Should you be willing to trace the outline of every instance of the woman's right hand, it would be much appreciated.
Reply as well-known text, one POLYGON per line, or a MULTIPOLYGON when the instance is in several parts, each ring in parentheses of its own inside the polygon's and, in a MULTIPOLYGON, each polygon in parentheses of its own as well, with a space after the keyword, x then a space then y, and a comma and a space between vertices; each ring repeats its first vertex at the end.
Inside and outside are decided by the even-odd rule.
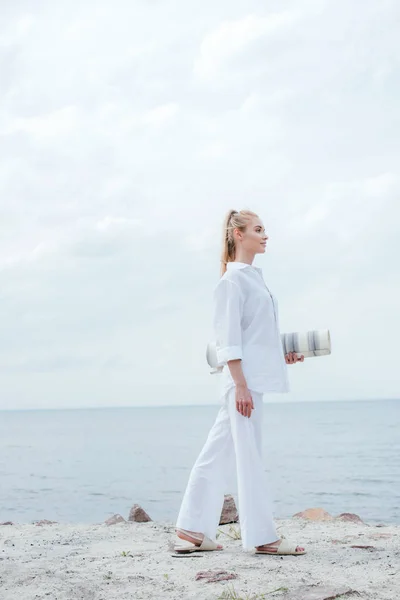
POLYGON ((253 401, 250 390, 248 389, 247 385, 236 385, 235 399, 236 401, 236 408, 240 414, 244 416, 249 418, 254 407, 253 401))

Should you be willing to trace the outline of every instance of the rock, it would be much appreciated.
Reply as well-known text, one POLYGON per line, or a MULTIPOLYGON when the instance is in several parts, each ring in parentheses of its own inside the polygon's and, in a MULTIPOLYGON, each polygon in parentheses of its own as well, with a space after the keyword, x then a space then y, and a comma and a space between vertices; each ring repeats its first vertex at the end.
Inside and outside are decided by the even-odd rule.
POLYGON ((376 550, 376 547, 369 545, 352 545, 349 547, 353 548, 362 549, 372 550, 376 550))
POLYGON ((107 519, 105 522, 106 525, 109 526, 119 523, 123 522, 126 523, 126 520, 119 514, 114 514, 114 515, 107 519))
POLYGON ((207 583, 214 582, 229 580, 237 578, 237 574, 233 573, 229 573, 228 571, 222 570, 213 571, 209 570, 210 571, 201 571, 196 574, 195 579, 196 581, 201 579, 205 579, 207 583))
POLYGON ((41 526, 46 525, 57 524, 57 522, 45 519, 35 522, 36 527, 37 526, 41 526))
POLYGON ((140 505, 136 504, 131 508, 129 516, 128 521, 141 522, 149 522, 153 520, 150 517, 144 510, 140 505))
POLYGON ((357 515, 353 513, 343 513, 334 518, 338 519, 336 520, 347 521, 355 522, 357 523, 364 524, 364 521, 357 515))
POLYGON ((304 511, 294 514, 293 517, 303 518, 315 521, 327 521, 332 520, 335 518, 327 512, 321 508, 309 508, 304 511))
POLYGON ((10 521, 5 522, 1 523, 0 524, 1 525, 14 525, 14 523, 10 521))
POLYGON ((238 522, 238 514, 234 499, 232 495, 224 495, 224 503, 221 514, 219 525, 223 525, 225 524, 238 522))

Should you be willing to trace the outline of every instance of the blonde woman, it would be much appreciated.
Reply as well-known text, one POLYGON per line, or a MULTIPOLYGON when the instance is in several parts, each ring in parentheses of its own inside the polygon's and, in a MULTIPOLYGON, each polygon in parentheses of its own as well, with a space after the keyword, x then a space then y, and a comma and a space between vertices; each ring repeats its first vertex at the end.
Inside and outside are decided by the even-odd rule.
POLYGON ((191 471, 176 523, 177 536, 191 545, 175 546, 175 552, 183 554, 203 550, 222 550, 215 540, 221 514, 230 466, 235 463, 238 488, 238 508, 243 549, 255 549, 255 553, 272 554, 305 554, 304 548, 290 543, 284 536, 278 536, 273 519, 271 500, 262 458, 262 425, 263 393, 289 391, 286 365, 305 360, 303 355, 299 359, 295 353, 284 355, 279 330, 277 301, 265 284, 261 269, 252 265, 255 255, 265 253, 268 237, 259 216, 250 210, 230 210, 224 220, 221 277, 214 289, 214 328, 218 362, 223 365, 221 380, 221 407, 204 445, 191 471))

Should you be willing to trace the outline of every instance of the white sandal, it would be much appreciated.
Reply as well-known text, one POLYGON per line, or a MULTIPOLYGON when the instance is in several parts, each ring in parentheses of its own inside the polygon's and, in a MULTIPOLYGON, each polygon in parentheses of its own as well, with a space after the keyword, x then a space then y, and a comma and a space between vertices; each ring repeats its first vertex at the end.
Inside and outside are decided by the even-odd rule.
MULTIPOLYGON (((188 532, 188 533, 193 539, 197 539, 201 544, 197 546, 191 542, 189 546, 174 546, 174 550, 176 554, 187 554, 195 552, 204 551, 209 551, 220 550, 217 543, 213 541, 205 535, 203 538, 199 538, 188 532)), ((184 529, 179 531, 185 531, 184 529)))
POLYGON ((291 543, 286 539, 284 535, 282 535, 280 544, 275 551, 270 550, 266 549, 260 550, 255 550, 255 554, 282 555, 301 555, 306 553, 306 550, 298 551, 296 550, 297 546, 291 543))

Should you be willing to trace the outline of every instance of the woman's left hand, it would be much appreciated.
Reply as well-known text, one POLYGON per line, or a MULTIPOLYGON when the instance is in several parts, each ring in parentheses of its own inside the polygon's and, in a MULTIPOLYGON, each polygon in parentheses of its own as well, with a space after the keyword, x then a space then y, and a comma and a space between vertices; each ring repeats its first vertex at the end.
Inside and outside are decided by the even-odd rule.
POLYGON ((303 362, 304 360, 304 355, 301 355, 299 358, 296 353, 297 352, 290 352, 284 356, 287 364, 292 364, 298 362, 303 362))

